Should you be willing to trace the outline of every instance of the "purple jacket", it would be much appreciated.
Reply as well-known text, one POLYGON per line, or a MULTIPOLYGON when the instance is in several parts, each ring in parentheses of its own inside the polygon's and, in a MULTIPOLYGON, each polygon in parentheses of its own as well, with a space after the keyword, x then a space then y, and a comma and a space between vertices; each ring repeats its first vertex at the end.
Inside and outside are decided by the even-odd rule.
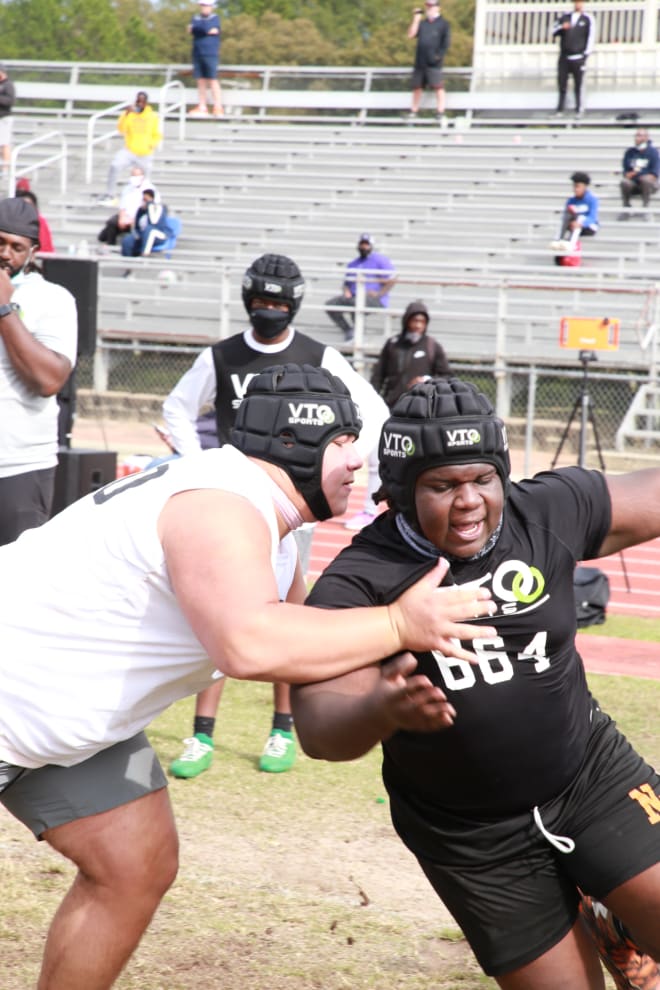
MULTIPOLYGON (((367 292, 380 292, 383 281, 387 281, 395 276, 395 268, 389 257, 372 250, 366 258, 358 257, 348 263, 346 277, 344 285, 354 297, 355 293, 355 276, 351 276, 351 271, 362 270, 382 272, 384 276, 379 279, 376 274, 368 275, 365 280, 365 287, 367 292)), ((383 307, 387 307, 389 300, 389 292, 381 297, 381 303, 383 307)))

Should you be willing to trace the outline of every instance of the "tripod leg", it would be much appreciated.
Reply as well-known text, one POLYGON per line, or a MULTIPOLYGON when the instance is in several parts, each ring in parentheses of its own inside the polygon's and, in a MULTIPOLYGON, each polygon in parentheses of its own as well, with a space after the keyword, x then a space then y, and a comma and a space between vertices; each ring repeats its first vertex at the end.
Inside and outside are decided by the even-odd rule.
POLYGON ((632 590, 628 574, 624 556, 623 551, 619 551, 619 556, 623 574, 627 592, 631 594, 631 589, 632 590))
POLYGON ((550 466, 551 471, 554 468, 558 460, 570 430, 574 418, 581 403, 581 397, 578 397, 575 401, 573 406, 556 451, 550 466))
MULTIPOLYGON (((598 462, 602 471, 605 472, 606 469, 599 435, 594 412, 591 404, 589 401, 588 410, 588 418, 592 428, 596 448, 598 456, 598 462)), ((631 592, 631 586, 623 553, 623 551, 619 551, 619 555, 627 593, 631 592)))
POLYGON ((598 462, 602 471, 606 470, 599 434, 594 412, 590 401, 589 400, 588 411, 588 420, 592 428, 598 458, 598 462))

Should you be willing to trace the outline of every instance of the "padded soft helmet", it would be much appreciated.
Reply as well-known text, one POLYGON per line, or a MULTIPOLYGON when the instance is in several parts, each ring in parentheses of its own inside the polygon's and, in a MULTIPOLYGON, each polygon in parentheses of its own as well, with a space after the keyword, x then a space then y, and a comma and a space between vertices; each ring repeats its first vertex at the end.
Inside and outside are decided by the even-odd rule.
POLYGON ((289 308, 290 320, 294 317, 300 307, 304 293, 305 283, 301 273, 294 261, 286 256, 277 254, 264 254, 255 260, 245 272, 242 284, 242 300, 249 315, 252 300, 257 297, 287 302, 289 308))
POLYGON ((392 506, 412 520, 416 519, 414 495, 416 479, 423 471, 436 466, 480 462, 491 463, 501 477, 505 498, 510 489, 510 459, 505 425, 495 414, 490 401, 471 383, 452 378, 417 384, 398 398, 382 430, 379 446, 379 470, 385 491, 392 506))
POLYGON ((32 203, 26 197, 13 197, 0 200, 0 230, 4 232, 27 238, 39 244, 39 219, 37 210, 32 203))
POLYGON ((318 521, 333 515, 322 490, 322 465, 325 448, 333 438, 346 434, 358 436, 362 426, 359 411, 343 382, 325 369, 307 365, 286 364, 271 367, 256 375, 249 383, 243 400, 239 406, 232 434, 232 444, 244 453, 278 465, 287 473, 318 521))

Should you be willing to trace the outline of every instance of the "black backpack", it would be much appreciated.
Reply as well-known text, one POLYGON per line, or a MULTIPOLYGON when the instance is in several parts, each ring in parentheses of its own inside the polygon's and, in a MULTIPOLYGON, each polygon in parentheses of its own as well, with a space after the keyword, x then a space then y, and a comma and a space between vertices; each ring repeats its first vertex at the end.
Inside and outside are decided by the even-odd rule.
POLYGON ((609 580, 606 574, 598 568, 577 566, 574 573, 574 593, 578 628, 605 623, 606 609, 610 595, 609 580))

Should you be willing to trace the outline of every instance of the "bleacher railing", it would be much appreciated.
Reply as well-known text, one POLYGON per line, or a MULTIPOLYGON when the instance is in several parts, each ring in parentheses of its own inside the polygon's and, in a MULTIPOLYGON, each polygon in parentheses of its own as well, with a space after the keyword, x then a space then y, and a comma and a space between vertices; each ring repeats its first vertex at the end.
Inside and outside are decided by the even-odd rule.
MULTIPOLYGON (((218 73, 228 114, 250 113, 259 118, 274 112, 304 115, 318 114, 364 120, 368 114, 394 118, 410 105, 410 67, 224 65, 218 73)), ((50 63, 10 60, 6 61, 17 90, 16 111, 26 114, 88 115, 120 101, 132 100, 136 88, 160 91, 161 110, 167 117, 178 111, 181 125, 181 105, 195 103, 196 93, 190 67, 182 64, 50 63), (168 106, 162 95, 175 82, 182 93, 168 106)), ((556 89, 556 47, 551 45, 507 48, 501 64, 445 69, 448 109, 468 113, 481 110, 531 109, 548 110, 553 102, 546 99, 556 89)), ((660 44, 656 43, 650 63, 646 58, 624 59, 626 45, 611 45, 613 58, 607 58, 600 47, 589 63, 589 88, 605 109, 628 105, 631 87, 635 89, 635 99, 648 109, 657 107, 656 93, 660 78, 660 44)), ((425 93, 430 108, 432 94, 425 93)))
POLYGON ((67 143, 65 135, 58 131, 53 130, 22 143, 12 148, 6 182, 6 196, 13 196, 16 185, 16 179, 20 176, 28 176, 49 165, 59 165, 60 179, 60 193, 66 193, 68 172, 67 149, 67 143), (59 144, 59 151, 48 153, 33 163, 20 163, 26 151, 34 146, 53 143, 59 144))

